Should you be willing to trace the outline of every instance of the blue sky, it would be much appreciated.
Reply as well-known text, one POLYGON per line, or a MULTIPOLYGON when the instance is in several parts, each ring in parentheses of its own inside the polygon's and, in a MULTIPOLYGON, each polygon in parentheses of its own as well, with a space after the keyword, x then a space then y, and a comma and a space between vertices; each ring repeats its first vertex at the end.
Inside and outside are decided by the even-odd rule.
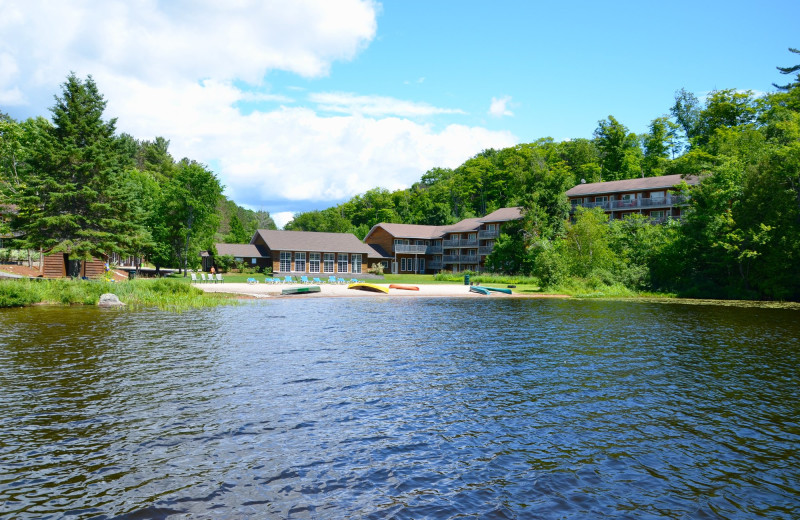
POLYGON ((416 181, 427 169, 437 166, 454 167, 487 147, 498 148, 549 136, 557 140, 591 136, 599 121, 611 114, 633 131, 643 133, 651 120, 667 113, 677 89, 684 88, 700 96, 714 89, 729 88, 767 92, 786 79, 774 67, 794 65, 798 58, 786 48, 800 46, 800 2, 580 2, 561 3, 391 0, 383 3, 355 0, 240 1, 230 5, 177 0, 168 2, 74 1, 59 2, 0 0, 0 109, 17 118, 46 115, 68 72, 93 76, 108 101, 107 116, 118 118, 118 129, 141 139, 168 138, 176 158, 186 156, 208 164, 226 185, 226 194, 243 206, 270 211, 281 224, 295 212, 326 208, 375 186, 400 189, 416 181))

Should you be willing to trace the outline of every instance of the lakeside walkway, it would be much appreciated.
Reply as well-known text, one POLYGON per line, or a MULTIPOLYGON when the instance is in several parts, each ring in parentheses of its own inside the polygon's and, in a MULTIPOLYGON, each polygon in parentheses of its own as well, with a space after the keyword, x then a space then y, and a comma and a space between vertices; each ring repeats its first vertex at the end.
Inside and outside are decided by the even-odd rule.
MULTIPOLYGON (((308 286, 300 284, 284 284, 274 285, 270 284, 224 283, 209 284, 197 283, 192 286, 207 292, 223 293, 255 298, 284 297, 292 298, 301 297, 427 297, 523 298, 569 298, 565 295, 531 294, 506 294, 495 292, 488 296, 470 292, 469 286, 461 284, 418 284, 419 291, 396 289, 390 289, 390 294, 352 289, 348 289, 348 284, 312 284, 320 287, 320 292, 300 295, 281 295, 282 289, 308 286)), ((375 284, 386 287, 390 284, 375 284)))

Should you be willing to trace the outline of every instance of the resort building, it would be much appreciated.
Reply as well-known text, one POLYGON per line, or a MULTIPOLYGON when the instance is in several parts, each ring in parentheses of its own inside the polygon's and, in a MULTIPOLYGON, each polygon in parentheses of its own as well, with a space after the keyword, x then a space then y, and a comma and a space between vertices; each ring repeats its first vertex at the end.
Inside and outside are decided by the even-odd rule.
POLYGON ((635 213, 647 216, 655 222, 663 222, 669 219, 681 219, 687 200, 685 196, 676 193, 676 186, 684 182, 690 185, 699 185, 699 177, 691 175, 687 176, 673 175, 593 183, 582 183, 565 192, 571 204, 572 214, 579 207, 591 208, 602 207, 610 219, 621 219, 628 215, 635 213))
POLYGON ((372 228, 365 238, 365 243, 389 254, 385 255, 391 260, 391 273, 415 273, 419 274, 432 273, 442 270, 457 272, 468 270, 473 271, 483 271, 486 257, 490 254, 494 246, 495 240, 499 237, 503 223, 520 219, 522 215, 520 207, 501 208, 483 218, 469 218, 449 226, 434 226, 387 223, 379 223, 372 228))
MULTIPOLYGON (((271 230, 260 229, 256 231, 249 244, 215 244, 218 255, 232 255, 236 261, 255 267, 270 267, 274 275, 338 275, 342 274, 357 275, 365 273, 373 264, 388 260, 383 252, 361 242, 355 235, 348 233, 333 233, 271 230)), ((209 270, 213 262, 213 257, 207 252, 202 253, 204 270, 209 270)))

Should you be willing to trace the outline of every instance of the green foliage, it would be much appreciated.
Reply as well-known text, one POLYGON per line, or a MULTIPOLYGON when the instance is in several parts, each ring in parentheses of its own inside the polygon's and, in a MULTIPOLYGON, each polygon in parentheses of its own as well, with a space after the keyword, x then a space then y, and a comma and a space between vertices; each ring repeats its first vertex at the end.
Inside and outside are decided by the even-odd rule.
MULTIPOLYGON (((776 67, 780 73, 785 75, 792 74, 796 72, 798 73, 794 81, 786 84, 787 85, 778 85, 774 83, 773 84, 774 87, 781 91, 789 91, 798 87, 800 87, 800 64, 788 67, 776 67)), ((792 48, 787 49, 792 53, 796 54, 800 54, 800 49, 792 48)))
POLYGON ((231 216, 230 223, 230 233, 225 238, 225 243, 238 244, 244 244, 249 242, 252 235, 247 232, 236 214, 231 216))
POLYGON ((627 128, 610 115, 607 120, 598 121, 598 126, 594 134, 601 161, 601 176, 604 181, 627 179, 641 176, 641 159, 642 154, 638 144, 638 140, 635 134, 629 133, 627 128))
POLYGON ((231 270, 235 265, 235 258, 231 255, 219 255, 214 257, 214 264, 217 269, 223 272, 227 272, 231 270))
POLYGON ((84 82, 71 73, 52 109, 53 126, 39 125, 39 131, 30 148, 27 171, 12 201, 18 205, 18 212, 12 226, 22 234, 21 247, 69 253, 72 259, 87 259, 112 252, 134 253, 151 240, 130 191, 126 189, 126 176, 121 167, 123 160, 114 135, 115 120, 105 122, 102 118, 106 103, 90 75, 84 82))
POLYGON ((208 294, 181 281, 169 279, 140 279, 118 283, 75 280, 5 280, 0 283, 0 307, 19 307, 42 303, 69 305, 75 304, 96 305, 103 293, 115 293, 128 308, 150 307, 155 306, 163 309, 174 310, 212 306, 233 302, 217 295, 208 294))

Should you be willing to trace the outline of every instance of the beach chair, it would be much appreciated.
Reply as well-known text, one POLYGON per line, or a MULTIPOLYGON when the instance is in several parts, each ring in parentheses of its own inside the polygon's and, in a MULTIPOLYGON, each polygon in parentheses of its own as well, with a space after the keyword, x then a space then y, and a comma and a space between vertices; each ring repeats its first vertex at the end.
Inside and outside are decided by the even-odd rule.
POLYGON ((198 281, 197 277, 195 273, 191 273, 191 277, 192 283, 197 283, 198 281))
POLYGON ((295 281, 292 276, 288 275, 286 275, 284 279, 284 283, 290 284, 294 284, 295 282, 295 281))
POLYGON ((321 284, 323 283, 321 279, 318 277, 314 277, 313 280, 314 283, 321 284))
POLYGON ((207 282, 207 281, 205 273, 200 273, 201 278, 203 283, 207 282))
POLYGON ((221 273, 216 273, 216 279, 215 284, 217 280, 219 282, 221 283, 224 283, 224 281, 221 273))
POLYGON ((308 284, 310 283, 308 277, 306 276, 301 276, 300 279, 300 283, 304 284, 308 284))
POLYGON ((328 283, 332 284, 336 284, 337 282, 336 277, 334 276, 329 276, 328 281, 328 283))
POLYGON ((258 280, 257 280, 254 278, 248 278, 247 281, 247 283, 251 285, 258 284, 258 280))

